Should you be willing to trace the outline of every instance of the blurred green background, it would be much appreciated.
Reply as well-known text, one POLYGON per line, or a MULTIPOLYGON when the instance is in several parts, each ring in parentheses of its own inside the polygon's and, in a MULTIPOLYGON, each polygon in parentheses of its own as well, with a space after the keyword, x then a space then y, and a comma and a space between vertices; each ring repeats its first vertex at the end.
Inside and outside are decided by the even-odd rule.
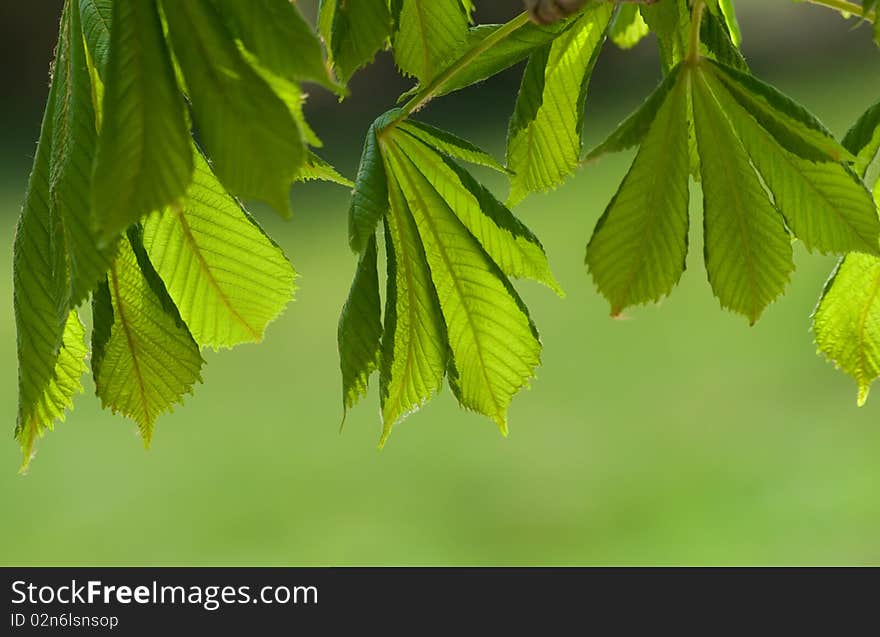
MULTIPOLYGON (((151 451, 143 451, 134 424, 101 411, 90 380, 69 419, 41 441, 29 476, 18 476, 19 452, 12 435, 15 420, 16 370, 11 278, 11 242, 38 130, 59 1, 43 3, 5 3, 0 121, 0 400, 8 434, 0 448, 0 564, 203 565, 486 564, 880 564, 880 395, 858 410, 854 383, 814 354, 808 318, 834 260, 797 251, 798 268, 788 294, 754 327, 720 309, 708 286, 701 260, 699 205, 694 205, 691 258, 682 285, 660 306, 631 311, 627 320, 612 320, 582 266, 586 238, 626 170, 630 156, 616 156, 586 168, 558 192, 528 199, 517 212, 542 239, 568 296, 563 302, 535 284, 518 284, 542 333, 546 352, 536 382, 513 402, 507 440, 485 419, 460 411, 448 391, 397 428, 383 452, 375 450, 380 430, 376 389, 350 414, 342 434, 335 324, 356 263, 346 244, 347 191, 332 185, 296 186, 294 221, 282 223, 260 206, 254 209, 300 271, 298 298, 270 329, 264 344, 206 356, 205 384, 174 413, 159 420, 151 451)), ((880 95, 880 59, 869 34, 825 10, 784 1, 738 0, 748 57, 758 73, 810 107, 839 135, 880 95)), ((308 115, 327 145, 323 154, 352 176, 366 127, 406 86, 385 56, 353 82, 354 96, 341 105, 323 91, 314 90, 308 115)), ((653 41, 629 53, 607 49, 599 62, 588 105, 587 139, 594 143, 640 101, 659 77, 653 41)), ((478 141, 501 157, 520 68, 473 89, 436 102, 421 117, 478 141)), ((477 1, 481 21, 507 18, 519 9, 517 0, 477 1)), ((503 198, 505 185, 480 172, 503 198)))

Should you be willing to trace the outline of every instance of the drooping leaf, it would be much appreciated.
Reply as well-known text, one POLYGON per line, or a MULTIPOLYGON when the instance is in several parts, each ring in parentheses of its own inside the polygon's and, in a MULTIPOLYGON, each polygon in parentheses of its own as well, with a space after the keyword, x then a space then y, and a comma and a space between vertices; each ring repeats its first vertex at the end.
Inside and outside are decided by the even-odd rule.
POLYGON ((791 244, 781 216, 768 199, 742 143, 737 137, 709 85, 701 67, 691 73, 694 117, 700 160, 704 206, 704 224, 706 265, 711 286, 723 306, 746 316, 752 324, 756 322, 766 306, 782 294, 794 268, 791 244))
POLYGON ((540 361, 540 341, 522 302, 504 275, 462 223, 425 174, 423 162, 408 155, 403 148, 395 144, 388 149, 389 162, 414 219, 441 307, 452 357, 450 364, 450 385, 462 406, 489 416, 504 434, 507 430, 507 408, 514 395, 528 383, 540 361))
POLYGON ((377 52, 384 48, 392 30, 392 19, 386 0, 321 0, 319 12, 319 30, 327 46, 331 61, 342 81, 346 84, 356 70, 372 61, 377 52))
POLYGON ((267 325, 281 313, 293 296, 295 272, 282 251, 223 188, 200 153, 194 151, 194 178, 182 202, 152 214, 144 223, 143 242, 148 255, 195 340, 201 345, 215 348, 232 347, 240 343, 261 341, 267 325))
POLYGON ((508 134, 507 162, 514 175, 511 179, 510 204, 518 203, 530 192, 547 191, 556 187, 571 174, 579 161, 582 143, 583 105, 592 69, 604 39, 612 12, 612 6, 606 3, 596 3, 589 6, 571 27, 551 43, 532 54, 526 68, 508 134))
POLYGON ((844 138, 842 144, 856 157, 853 166, 853 170, 864 179, 867 184, 872 184, 876 183, 880 169, 878 165, 878 158, 880 158, 880 101, 870 107, 857 121, 847 133, 844 138))
MULTIPOLYGON (((574 20, 564 20, 550 25, 540 25, 529 23, 521 27, 477 57, 452 78, 441 86, 436 93, 438 97, 456 91, 484 80, 524 60, 536 50, 553 40, 561 33, 571 26, 574 20)), ((469 30, 466 40, 460 49, 448 57, 450 63, 461 57, 466 51, 484 43, 505 25, 487 24, 474 27, 469 30)), ((407 92, 401 97, 406 97, 413 92, 407 92)))
MULTIPOLYGON (((379 361, 384 443, 396 423, 430 399, 440 388, 445 374, 460 405, 490 417, 506 433, 508 406, 513 396, 528 383, 540 358, 540 342, 527 310, 506 276, 536 279, 561 292, 548 266, 542 246, 535 236, 483 187, 454 161, 455 156, 486 164, 488 156, 474 146, 438 129, 409 121, 388 125, 398 113, 395 109, 376 121, 379 139, 368 137, 366 155, 383 163, 367 177, 363 160, 358 183, 385 179, 380 188, 386 199, 369 201, 370 218, 384 219, 387 260, 387 289, 379 361)), ((340 345, 344 398, 346 407, 361 395, 373 365, 373 351, 379 331, 370 252, 376 225, 364 224, 360 267, 341 321, 356 345, 340 345), (354 313, 352 307, 368 308, 354 313), (366 276, 369 286, 360 282, 366 276)), ((360 197, 357 186, 353 198, 360 197)))
POLYGON ((209 0, 192 0, 177 2, 165 0, 163 4, 173 47, 186 81, 200 139, 213 162, 214 170, 226 188, 237 196, 265 201, 285 216, 289 215, 288 187, 305 161, 307 153, 303 134, 289 107, 249 63, 233 42, 219 14, 209 0))
MULTIPOLYGON (((285 105, 298 128, 306 145, 319 148, 323 145, 321 141, 309 125, 304 114, 304 107, 306 96, 299 84, 276 74, 261 64, 259 59, 246 49, 239 48, 242 57, 285 105)), ((308 153, 303 164, 299 169, 300 171, 309 158, 308 153)))
MULTIPOLYGON (((447 366, 449 346, 447 342, 446 329, 425 252, 411 208, 395 176, 391 174, 389 185, 390 206, 385 222, 387 265, 388 269, 385 320, 381 346, 380 383, 383 429, 379 446, 384 444, 396 423, 422 406, 441 389, 447 366)), ((391 172, 390 163, 385 170, 391 172)))
POLYGON ((377 135, 392 118, 396 111, 392 111, 379 117, 368 129, 352 195, 348 218, 348 235, 350 248, 357 253, 363 252, 370 237, 375 234, 377 224, 388 210, 388 190, 386 174, 380 151, 377 135))
POLYGON ((141 246, 137 246, 137 232, 119 243, 119 251, 108 275, 106 284, 99 287, 93 299, 94 332, 92 365, 97 394, 105 407, 130 418, 137 423, 146 447, 150 444, 155 420, 160 414, 169 410, 201 380, 200 371, 203 362, 197 345, 179 316, 141 246))
POLYGON ((507 172, 505 168, 493 157, 472 143, 453 134, 416 120, 408 120, 398 125, 398 129, 409 134, 453 159, 459 159, 473 164, 492 168, 501 172, 507 172))
MULTIPOLYGON (((82 390, 80 379, 85 370, 83 336, 83 329, 70 302, 71 290, 63 223, 52 209, 50 191, 52 144, 56 136, 57 106, 63 101, 58 94, 63 90, 61 81, 53 80, 51 86, 36 153, 13 246, 14 311, 17 337, 18 381, 18 409, 15 434, 23 453, 22 471, 26 468, 32 456, 35 441, 59 419, 63 420, 66 410, 72 406, 73 396, 82 390)), ((60 56, 64 48, 60 43, 56 50, 56 65, 62 66, 67 63, 60 56)), ((62 37, 69 24, 69 15, 66 10, 61 25, 62 37)))
POLYGON ((91 172, 97 139, 96 118, 92 103, 92 90, 81 28, 79 4, 78 0, 68 0, 59 40, 59 50, 53 82, 59 86, 52 96, 55 101, 52 108, 54 116, 49 191, 51 215, 50 220, 64 240, 66 264, 53 264, 55 270, 67 270, 70 280, 70 306, 75 307, 85 300, 90 292, 105 275, 114 253, 113 242, 108 245, 100 245, 90 212, 91 200, 91 172))
POLYGON ((233 35, 270 71, 292 82, 310 81, 318 83, 334 91, 343 90, 333 80, 324 61, 320 43, 312 29, 299 12, 296 5, 288 0, 259 0, 248 2, 237 0, 215 0, 233 35))
POLYGON ((343 389, 343 406, 346 411, 355 405, 366 392, 370 375, 378 368, 382 335, 381 310, 379 288, 376 241, 374 236, 369 239, 364 252, 360 257, 356 274, 346 302, 341 313, 337 333, 343 389))
MULTIPOLYGON (((152 0, 131 0, 124 2, 113 2, 112 27, 106 65, 102 127, 95 156, 92 189, 92 206, 99 228, 106 239, 112 239, 147 214, 177 201, 184 193, 192 174, 190 139, 182 98, 177 88, 156 5, 152 0)), ((169 4, 190 6, 190 2, 169 4)))
POLYGON ((749 70, 746 62, 727 26, 725 19, 718 8, 717 12, 710 10, 704 13, 701 25, 701 43, 706 52, 713 58, 726 65, 745 72, 749 70))
POLYGON ((416 77, 423 85, 435 77, 447 66, 453 53, 464 46, 468 38, 468 15, 460 0, 402 0, 393 40, 393 49, 396 64, 405 75, 416 77))
MULTIPOLYGON (((870 386, 880 374, 880 257, 856 253, 847 255, 839 262, 826 285, 814 314, 812 326, 818 351, 855 379, 858 385, 858 404, 863 405, 867 399, 870 386)), ((857 157, 854 167, 858 175, 874 188, 876 198, 877 171, 876 162, 880 139, 880 109, 875 105, 868 109, 845 135, 843 145, 857 157)))
POLYGON ((294 181, 310 181, 317 180, 330 182, 350 188, 355 187, 352 181, 341 174, 329 163, 310 151, 308 156, 305 162, 296 176, 294 181))
POLYGON ((664 72, 668 72, 674 68, 687 56, 689 44, 690 18, 690 12, 687 0, 665 0, 650 4, 641 4, 640 8, 643 19, 657 38, 661 61, 664 72))
POLYGON ((759 123, 770 132, 781 146, 800 157, 814 161, 850 161, 854 158, 809 111, 775 89, 751 75, 721 64, 708 62, 713 76, 723 83, 730 95, 752 114, 759 123))
POLYGON ((444 150, 426 142, 409 140, 405 136, 399 135, 394 138, 396 144, 410 159, 418 164, 423 174, 442 199, 447 202, 460 221, 481 245, 488 255, 506 276, 532 279, 545 285, 561 296, 563 292, 551 271, 542 245, 535 235, 483 186, 464 170, 449 160, 438 160, 437 152, 444 150))
POLYGON ((609 35, 613 42, 619 47, 623 49, 628 49, 632 48, 642 40, 650 31, 648 26, 642 17, 637 4, 627 4, 621 6, 610 31, 609 35))
POLYGON ((598 223, 587 249, 586 263, 599 291, 609 300, 613 314, 619 314, 625 307, 657 300, 668 294, 677 283, 684 271, 688 245, 688 181, 689 169, 688 148, 687 95, 685 82, 677 82, 670 90, 662 92, 662 101, 656 100, 656 116, 649 126, 647 120, 632 125, 632 129, 646 127, 645 135, 640 135, 640 149, 633 164, 614 198, 598 223))
POLYGON ((730 94, 714 73, 707 71, 704 76, 726 113, 751 159, 774 196, 775 202, 793 233, 810 250, 839 254, 854 251, 880 254, 880 222, 872 196, 855 173, 844 165, 833 161, 813 162, 795 155, 779 145, 781 139, 759 124, 762 120, 758 119, 730 94))
POLYGON ((871 384, 880 374, 880 258, 862 254, 850 254, 840 263, 827 284, 813 318, 813 329, 818 350, 839 368, 854 378, 858 385, 858 404, 862 406, 866 402, 871 384))

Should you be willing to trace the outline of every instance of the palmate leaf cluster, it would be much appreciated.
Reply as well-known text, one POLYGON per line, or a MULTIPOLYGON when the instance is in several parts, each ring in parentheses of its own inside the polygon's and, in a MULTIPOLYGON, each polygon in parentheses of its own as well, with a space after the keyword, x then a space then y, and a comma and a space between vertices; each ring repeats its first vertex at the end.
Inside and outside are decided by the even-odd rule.
POLYGON ((265 0, 248 7, 234 0, 156 1, 67 0, 64 6, 47 107, 14 246, 15 317, 18 331, 19 405, 16 433, 27 465, 36 439, 63 415, 81 386, 88 351, 79 314, 91 297, 92 316, 91 365, 97 393, 105 407, 134 419, 148 445, 156 418, 192 391, 202 374, 201 347, 222 348, 261 340, 266 327, 293 297, 295 272, 286 256, 243 208, 237 197, 261 199, 288 215, 288 185, 297 179, 326 178, 346 182, 309 149, 320 144, 303 117, 300 81, 311 81, 341 91, 324 62, 321 44, 295 7, 285 0, 265 0), (198 128, 198 146, 190 130, 198 128))
MULTIPOLYGON (((323 179, 353 187, 348 217, 348 242, 358 261, 337 328, 345 412, 363 398, 375 374, 381 406, 381 445, 398 422, 428 402, 446 383, 462 408, 484 414, 506 434, 510 401, 531 382, 541 359, 541 337, 513 281, 534 279, 562 297, 541 242, 511 210, 527 197, 557 189, 581 167, 611 152, 631 152, 632 164, 589 238, 584 265, 614 314, 670 295, 686 269, 694 183, 701 193, 704 258, 709 286, 721 305, 754 323, 783 292, 794 271, 793 244, 842 257, 813 316, 818 349, 858 381, 860 402, 880 370, 880 221, 871 188, 880 176, 880 106, 871 107, 840 143, 809 111, 753 75, 739 47, 742 39, 732 0, 660 0, 650 3, 591 0, 565 3, 571 15, 545 26, 529 22, 526 13, 505 24, 476 24, 472 0, 321 0, 314 29, 289 0, 66 0, 46 112, 15 243, 15 302, 20 376, 17 436, 28 461, 36 438, 63 416, 81 387, 89 353, 96 392, 105 406, 135 420, 148 444, 156 418, 192 391, 201 378, 202 350, 258 341, 293 295, 295 274, 287 258, 242 206, 241 199, 260 200, 289 217, 288 188, 293 181, 323 179), (304 82, 347 97, 352 76, 385 50, 413 87, 368 129, 356 180, 349 182, 313 152, 322 144, 303 116, 304 82), (629 50, 651 33, 658 48, 663 79, 641 106, 592 151, 583 150, 584 114, 592 73, 607 42, 629 50), (522 79, 509 119, 503 162, 463 138, 420 121, 418 111, 431 100, 471 86, 522 62, 522 79), (468 165, 494 169, 510 182, 504 200, 473 178, 468 165), (80 316, 88 300, 93 314, 90 348, 80 316)), ((863 2, 864 15, 873 18, 878 2, 863 2)))

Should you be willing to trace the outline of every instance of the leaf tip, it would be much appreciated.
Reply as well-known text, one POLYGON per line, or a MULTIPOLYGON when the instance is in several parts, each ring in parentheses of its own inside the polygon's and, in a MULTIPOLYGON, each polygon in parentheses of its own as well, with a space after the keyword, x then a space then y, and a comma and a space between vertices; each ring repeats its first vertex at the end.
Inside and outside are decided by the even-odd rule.
POLYGON ((509 438, 509 431, 507 419, 507 414, 500 414, 493 418, 493 419, 498 427, 501 434, 505 438, 509 438))
POLYGON ((861 381, 860 380, 859 384, 857 400, 857 407, 863 407, 866 403, 869 395, 870 387, 870 383, 861 381))

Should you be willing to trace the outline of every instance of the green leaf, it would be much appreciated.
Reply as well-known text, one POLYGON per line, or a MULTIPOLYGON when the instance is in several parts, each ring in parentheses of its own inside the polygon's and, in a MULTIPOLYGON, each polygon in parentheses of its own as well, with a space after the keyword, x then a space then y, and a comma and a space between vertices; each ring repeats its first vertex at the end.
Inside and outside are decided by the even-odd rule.
MULTIPOLYGON (((306 145, 320 148, 323 144, 309 125, 305 118, 303 109, 306 97, 299 84, 276 74, 261 64, 259 59, 246 49, 239 47, 239 51, 244 59, 277 96, 283 101, 298 127, 306 145)), ((309 160, 307 155, 303 165, 309 160)))
POLYGON ((705 78, 731 122, 737 134, 766 185, 773 194, 776 204, 794 235, 803 241, 808 250, 817 250, 827 253, 866 252, 880 255, 880 223, 873 198, 858 176, 844 165, 833 162, 815 163, 799 157, 780 146, 779 139, 768 130, 727 91, 726 86, 708 68, 705 78))
POLYGON ((375 226, 372 221, 363 225, 361 261, 340 325, 340 353, 343 376, 343 400, 347 409, 362 395, 375 362, 375 343, 381 332, 379 364, 383 425, 382 445, 395 424, 429 400, 440 389, 445 374, 460 405, 491 417, 506 434, 508 406, 513 396, 529 382, 540 359, 540 340, 528 312, 506 276, 536 279, 560 293, 539 240, 482 186, 452 159, 457 156, 486 163, 487 156, 470 144, 441 130, 409 121, 387 126, 400 111, 394 110, 380 117, 368 139, 362 164, 354 199, 361 184, 374 182, 372 192, 382 192, 385 200, 371 199, 364 218, 384 220, 387 261, 387 284, 384 325, 379 331, 375 266, 372 254, 375 226), (381 162, 380 169, 368 168, 371 160, 381 162))
POLYGON ((51 368, 46 370, 49 381, 37 392, 33 395, 33 400, 19 421, 16 430, 16 437, 20 444, 23 453, 22 472, 26 471, 33 456, 36 439, 44 434, 46 429, 52 431, 55 420, 64 420, 66 410, 72 407, 73 396, 83 392, 81 379, 86 367, 87 350, 84 344, 84 328, 76 311, 72 311, 63 328, 62 339, 51 368))
POLYGON ((254 2, 242 2, 238 0, 215 0, 220 12, 226 20, 232 34, 271 72, 292 82, 313 81, 340 93, 345 89, 334 82, 324 61, 320 43, 312 29, 302 16, 296 5, 287 0, 258 0, 254 2))
POLYGON ((522 302, 504 275, 475 238, 469 232, 426 174, 423 160, 409 156, 404 147, 396 143, 387 147, 389 163, 415 222, 445 322, 452 359, 450 363, 450 384, 460 403, 465 407, 486 415, 496 422, 503 434, 507 432, 507 408, 514 395, 527 384, 540 360, 540 341, 522 302))
POLYGON ((508 134, 507 159, 508 167, 515 173, 511 180, 510 205, 518 203, 530 192, 552 190, 572 173, 580 158, 583 122, 583 106, 592 69, 604 39, 612 11, 611 4, 596 3, 589 6, 570 29, 531 56, 524 75, 508 134))
POLYGON ((192 0, 177 2, 165 0, 163 4, 173 47, 187 84, 199 134, 217 175, 228 190, 237 196, 265 201, 285 216, 289 215, 288 187, 306 160, 306 147, 302 132, 288 106, 272 89, 266 81, 247 61, 233 42, 219 15, 208 0, 192 0))
MULTIPOLYGON (((70 303, 71 289, 63 222, 52 206, 50 179, 53 140, 57 137, 55 127, 59 120, 58 108, 65 100, 59 95, 63 91, 62 80, 52 80, 38 145, 13 246, 14 311, 17 337, 18 381, 18 410, 15 434, 23 453, 22 472, 26 469, 32 456, 35 442, 47 429, 51 431, 55 420, 63 418, 75 394, 81 391, 80 377, 85 370, 83 338, 83 329, 70 303)), ((64 34, 70 23, 69 4, 63 15, 59 45, 56 49, 56 65, 63 67, 67 62, 62 58, 64 34)))
POLYGON ((748 65, 729 31, 723 16, 710 10, 704 13, 701 25, 701 42, 708 53, 720 62, 728 66, 735 68, 744 72, 748 72, 748 65))
POLYGON ((321 0, 319 12, 319 30, 327 46, 332 64, 336 69, 341 80, 347 83, 356 70, 371 62, 377 52, 384 48, 392 30, 392 22, 387 0, 321 0))
POLYGON ((388 210, 388 189, 385 170, 379 147, 378 133, 392 118, 396 111, 390 111, 377 119, 368 129, 352 196, 348 219, 348 230, 349 244, 352 250, 357 253, 363 252, 370 237, 375 234, 376 226, 388 210))
POLYGON ((592 160, 608 153, 619 152, 640 144, 648 133, 658 111, 672 89, 678 82, 678 77, 681 71, 680 65, 670 71, 658 86, 635 112, 625 119, 609 137, 587 155, 586 160, 592 160))
POLYGON ((385 320, 381 346, 380 387, 383 427, 380 446, 384 445, 394 425, 426 403, 441 388, 447 366, 448 350, 446 331, 432 277, 410 205, 406 199, 397 180, 393 178, 389 183, 390 207, 385 219, 386 250, 388 267, 385 320))
POLYGON ((375 235, 368 240, 364 253, 360 257, 356 273, 346 303, 342 310, 338 326, 338 345, 343 385, 343 406, 346 411, 355 405, 366 392, 370 375, 378 368, 382 333, 381 312, 377 263, 377 251, 375 235))
POLYGON ((162 413, 169 410, 200 381, 201 357, 198 346, 181 320, 141 247, 137 248, 136 234, 120 243, 119 252, 107 278, 107 283, 99 288, 94 297, 93 308, 95 328, 93 344, 93 370, 97 394, 106 408, 131 418, 137 423, 146 446, 150 444, 155 420, 162 413))
POLYGON ((853 161, 853 157, 809 111, 775 89, 751 75, 717 63, 709 62, 713 77, 723 83, 730 95, 746 109, 764 128, 768 130, 782 147, 803 158, 813 161, 853 161))
POLYGON ((666 0, 650 4, 644 4, 639 7, 643 18, 657 38, 661 61, 665 73, 670 71, 687 56, 689 45, 690 15, 687 0, 666 0))
POLYGON ((439 74, 448 64, 452 55, 468 41, 468 16, 459 0, 402 0, 397 27, 393 40, 393 47, 395 62, 403 74, 416 77, 423 85, 439 74))
POLYGON ((267 325, 281 313, 293 296, 295 272, 282 251, 223 188, 200 153, 194 151, 195 171, 193 181, 182 203, 152 214, 144 223, 144 245, 151 261, 167 287, 168 292, 196 341, 201 345, 215 348, 232 347, 240 343, 261 341, 267 325))
POLYGON ((876 183, 880 169, 877 162, 880 157, 880 101, 869 108, 857 121, 844 137, 842 145, 856 157, 853 166, 853 170, 865 179, 866 183, 871 184, 876 183))
POLYGON ((730 33, 733 44, 737 47, 741 45, 742 38, 740 29, 733 4, 733 0, 718 0, 718 4, 722 14, 729 33, 730 33))
POLYGON ((663 101, 656 100, 656 117, 650 124, 644 119, 638 126, 646 128, 638 154, 613 200, 599 221, 587 249, 586 263, 599 291, 610 301, 612 314, 616 315, 629 306, 658 300, 669 293, 679 280, 684 270, 688 246, 688 179, 689 173, 687 103, 686 82, 681 81, 663 93, 663 101))
POLYGON ((308 156, 305 162, 296 176, 294 181, 309 181, 318 180, 330 182, 350 188, 354 188, 354 183, 350 180, 341 174, 330 164, 310 151, 308 156))
POLYGON ((446 131, 415 120, 406 120, 396 127, 428 145, 438 150, 448 157, 465 161, 473 164, 491 168, 504 173, 508 172, 496 159, 472 143, 446 131))
MULTIPOLYGON (((819 352, 855 379, 858 385, 858 404, 863 405, 867 399, 870 385, 880 374, 880 258, 869 254, 848 254, 840 261, 825 287, 813 317, 812 327, 819 352)), ((866 111, 846 134, 842 144, 857 157, 854 167, 858 175, 874 186, 876 198, 877 168, 877 155, 880 148, 880 107, 874 105, 866 111)))
POLYGON ((426 142, 410 140, 398 134, 394 139, 395 143, 410 159, 418 164, 422 173, 444 201, 448 202, 459 220, 477 240, 489 256, 506 275, 519 278, 528 278, 544 284, 559 295, 565 296, 551 271, 543 247, 537 237, 485 188, 468 173, 453 162, 439 158, 436 153, 443 148, 432 147, 426 142))
POLYGON ((770 202, 742 144, 736 135, 705 78, 705 72, 698 66, 690 75, 693 87, 692 94, 696 133, 699 150, 704 204, 705 246, 706 264, 711 287, 723 306, 744 315, 754 324, 766 306, 782 294, 794 268, 791 244, 780 214, 770 202))
POLYGON ((92 209, 105 239, 112 239, 150 212, 161 209, 179 199, 184 193, 192 174, 190 139, 182 98, 177 88, 159 17, 153 0, 130 0, 126 2, 114 2, 104 96, 102 128, 94 163, 92 191, 92 209))
POLYGON ((640 42, 650 31, 648 26, 642 17, 637 4, 627 4, 621 6, 610 31, 609 35, 613 42, 619 47, 623 49, 628 49, 632 48, 640 42))
POLYGON ((68 0, 59 40, 59 53, 56 61, 54 82, 59 88, 52 95, 54 117, 49 191, 52 223, 60 228, 66 248, 66 264, 56 264, 55 268, 64 268, 70 273, 70 307, 78 306, 105 275, 115 251, 113 244, 101 247, 93 227, 93 220, 90 213, 91 197, 91 170, 97 141, 96 118, 92 103, 92 90, 81 29, 78 0, 68 0))
POLYGON ((840 369, 854 378, 858 385, 858 402, 860 406, 866 402, 871 384, 880 374, 880 259, 864 254, 850 254, 840 263, 827 284, 813 318, 813 325, 818 351, 823 354, 840 369))
POLYGON ((80 0, 79 4, 81 17, 83 36, 100 77, 104 80, 110 44, 110 35, 112 20, 113 0, 80 0))
MULTIPOLYGON (((476 58, 441 86, 436 93, 436 98, 472 85, 493 76, 525 59, 537 49, 550 42, 573 24, 573 20, 565 20, 549 25, 538 25, 529 23, 521 27, 476 58)), ((496 33, 495 32, 505 25, 493 24, 475 26, 469 30, 466 40, 459 50, 449 55, 449 63, 457 60, 468 51, 496 33)), ((405 93, 402 97, 408 96, 420 88, 416 86, 412 91, 405 93)))

